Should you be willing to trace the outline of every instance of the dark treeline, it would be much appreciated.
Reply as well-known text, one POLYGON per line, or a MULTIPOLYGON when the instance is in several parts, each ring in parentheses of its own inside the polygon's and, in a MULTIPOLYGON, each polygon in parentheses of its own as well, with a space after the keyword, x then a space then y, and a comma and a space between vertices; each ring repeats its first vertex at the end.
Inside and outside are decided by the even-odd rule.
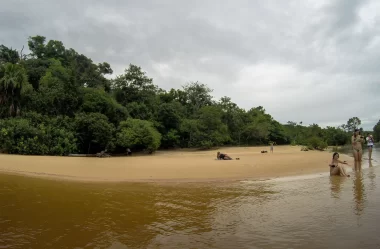
MULTIPOLYGON (((239 107, 228 97, 224 97, 217 101, 213 100, 212 91, 206 85, 196 82, 189 83, 180 89, 163 90, 156 86, 141 68, 135 65, 129 65, 122 74, 110 80, 104 76, 114 73, 107 62, 96 64, 90 59, 72 49, 66 49, 62 42, 54 40, 46 41, 44 36, 29 37, 28 44, 30 55, 1 44, 0 50, 0 150, 5 153, 45 155, 66 155, 70 153, 95 153, 106 149, 114 153, 124 153, 127 147, 137 151, 145 151, 152 152, 160 148, 197 148, 204 149, 227 145, 266 145, 273 142, 279 145, 286 144, 300 144, 316 149, 323 149, 330 145, 342 145, 348 142, 352 129, 360 126, 360 120, 352 117, 346 124, 339 127, 328 127, 324 129, 315 124, 306 127, 300 122, 289 122, 283 125, 276 121, 260 106, 245 110, 239 107)), ((374 128, 375 139, 380 139, 380 121, 374 128)))

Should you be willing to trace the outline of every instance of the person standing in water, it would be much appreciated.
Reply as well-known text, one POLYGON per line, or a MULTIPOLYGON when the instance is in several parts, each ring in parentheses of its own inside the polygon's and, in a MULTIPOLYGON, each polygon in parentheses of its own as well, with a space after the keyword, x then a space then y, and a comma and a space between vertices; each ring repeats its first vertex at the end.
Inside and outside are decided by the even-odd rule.
POLYGON ((364 137, 360 135, 359 129, 355 129, 354 133, 351 138, 352 148, 355 161, 355 170, 361 170, 362 152, 362 144, 364 141, 364 137))
POLYGON ((349 177, 351 176, 347 174, 345 169, 343 165, 339 165, 342 164, 346 164, 347 166, 347 162, 345 161, 343 161, 343 162, 339 160, 339 153, 336 152, 333 154, 332 161, 329 166, 330 166, 330 176, 336 176, 349 177))
POLYGON ((371 155, 372 157, 372 150, 374 145, 374 141, 372 135, 368 134, 367 135, 366 139, 367 143, 368 151, 368 156, 369 160, 372 160, 371 155))

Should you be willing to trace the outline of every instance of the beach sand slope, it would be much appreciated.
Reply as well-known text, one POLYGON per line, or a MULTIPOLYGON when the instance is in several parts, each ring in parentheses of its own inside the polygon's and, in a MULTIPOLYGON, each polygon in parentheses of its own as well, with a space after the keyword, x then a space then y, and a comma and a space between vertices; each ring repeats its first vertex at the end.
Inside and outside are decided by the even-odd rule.
MULTIPOLYGON (((331 160, 332 152, 311 151, 303 152, 299 146, 276 146, 273 154, 269 153, 269 147, 249 147, 227 148, 220 149, 220 151, 240 160, 225 161, 216 159, 216 150, 191 152, 182 150, 176 151, 160 151, 153 155, 147 156, 103 158, 59 157, 41 156, 0 155, 0 172, 12 174, 20 174, 24 175, 86 181, 199 181, 224 180, 264 179, 287 176, 291 176, 329 172, 328 164, 331 160), (268 153, 261 154, 261 150, 267 150, 268 153)), ((352 165, 352 158, 342 154, 340 160, 346 160, 352 165)))

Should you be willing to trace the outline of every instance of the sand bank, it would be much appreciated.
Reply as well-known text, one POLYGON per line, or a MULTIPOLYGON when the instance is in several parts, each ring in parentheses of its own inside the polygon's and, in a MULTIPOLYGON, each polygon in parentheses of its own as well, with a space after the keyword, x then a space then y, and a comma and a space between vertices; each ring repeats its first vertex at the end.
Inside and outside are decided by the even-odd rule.
MULTIPOLYGON (((0 172, 33 176, 86 181, 198 181, 221 180, 263 179, 287 176, 292 176, 328 172, 328 163, 331 159, 332 154, 328 152, 312 151, 302 152, 298 146, 276 146, 273 154, 268 153, 262 154, 261 149, 270 151, 268 147, 252 147, 224 148, 220 150, 234 158, 240 158, 240 160, 226 161, 215 160, 217 150, 192 152, 186 151, 157 152, 155 155, 135 157, 95 158, 61 157, 39 156, 0 155, 0 172)), ((341 154, 341 159, 353 164, 352 158, 341 154)))

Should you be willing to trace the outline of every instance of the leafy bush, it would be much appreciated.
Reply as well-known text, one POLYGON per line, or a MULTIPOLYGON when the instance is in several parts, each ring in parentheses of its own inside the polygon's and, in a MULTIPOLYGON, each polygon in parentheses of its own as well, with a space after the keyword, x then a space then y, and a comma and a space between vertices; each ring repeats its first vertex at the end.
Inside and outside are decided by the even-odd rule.
POLYGON ((328 147, 327 143, 318 137, 313 137, 308 140, 307 148, 311 150, 315 149, 320 150, 324 150, 328 147))
POLYGON ((116 101, 110 94, 107 93, 102 89, 84 88, 82 89, 83 99, 83 103, 81 107, 81 111, 88 113, 99 113, 103 114, 108 117, 108 118, 113 124, 118 125, 119 122, 128 118, 128 113, 127 109, 118 103, 116 101))
POLYGON ((112 142, 115 128, 113 124, 109 122, 107 117, 100 113, 80 113, 75 116, 74 121, 76 136, 78 139, 78 147, 80 152, 85 153, 96 153, 101 151, 105 149, 110 149, 109 146, 112 142))
MULTIPOLYGON (((64 128, 53 126, 49 124, 40 123, 39 125, 34 125, 31 120, 23 118, 16 118, 12 119, 0 120, 0 147, 2 151, 12 154, 35 155, 66 155, 76 151, 76 139, 74 133, 64 128)), ((44 121, 48 123, 49 119, 44 121)))
POLYGON ((161 141, 161 135, 153 126, 152 122, 144 120, 134 119, 128 119, 128 120, 120 122, 116 135, 116 144, 124 148, 129 148, 137 150, 146 150, 150 152, 154 152, 159 148, 161 141))

